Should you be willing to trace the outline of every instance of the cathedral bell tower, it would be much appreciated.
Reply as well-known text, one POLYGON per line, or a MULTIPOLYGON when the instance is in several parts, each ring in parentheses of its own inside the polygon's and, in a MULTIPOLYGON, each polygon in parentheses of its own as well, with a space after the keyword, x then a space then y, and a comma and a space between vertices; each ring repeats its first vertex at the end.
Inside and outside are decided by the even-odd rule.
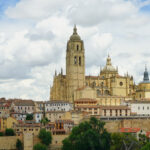
POLYGON ((74 26, 73 33, 70 38, 68 42, 67 42, 66 59, 66 71, 67 89, 67 100, 71 102, 73 102, 74 96, 74 94, 73 96, 75 90, 84 86, 85 82, 85 63, 84 48, 84 44, 77 32, 77 30, 76 26, 74 26))

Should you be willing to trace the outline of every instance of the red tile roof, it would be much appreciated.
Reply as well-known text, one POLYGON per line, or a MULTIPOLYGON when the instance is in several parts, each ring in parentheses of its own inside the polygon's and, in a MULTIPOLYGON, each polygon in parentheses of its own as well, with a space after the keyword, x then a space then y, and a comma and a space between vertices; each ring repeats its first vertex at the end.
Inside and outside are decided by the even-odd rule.
POLYGON ((120 132, 127 133, 136 133, 140 131, 142 129, 138 128, 120 128, 120 132))
POLYGON ((150 131, 147 131, 146 134, 147 137, 150 138, 150 131))

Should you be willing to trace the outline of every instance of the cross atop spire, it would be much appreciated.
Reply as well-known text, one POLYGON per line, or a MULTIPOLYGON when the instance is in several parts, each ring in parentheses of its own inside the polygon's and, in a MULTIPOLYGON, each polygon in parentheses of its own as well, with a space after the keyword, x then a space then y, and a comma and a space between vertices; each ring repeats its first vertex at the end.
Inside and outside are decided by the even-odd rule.
POLYGON ((147 71, 147 65, 145 63, 145 71, 147 71))
POLYGON ((74 25, 73 34, 77 34, 77 31, 76 24, 74 25))

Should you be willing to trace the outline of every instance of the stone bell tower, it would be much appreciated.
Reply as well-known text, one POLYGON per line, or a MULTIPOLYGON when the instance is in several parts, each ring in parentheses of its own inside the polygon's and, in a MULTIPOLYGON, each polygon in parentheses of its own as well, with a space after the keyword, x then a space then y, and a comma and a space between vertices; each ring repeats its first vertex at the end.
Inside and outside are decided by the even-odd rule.
POLYGON ((77 32, 77 30, 76 26, 74 26, 73 33, 70 38, 68 42, 67 42, 66 59, 66 72, 67 90, 67 99, 69 102, 73 102, 74 96, 73 94, 76 89, 79 88, 83 87, 85 83, 85 63, 84 48, 84 44, 77 32))

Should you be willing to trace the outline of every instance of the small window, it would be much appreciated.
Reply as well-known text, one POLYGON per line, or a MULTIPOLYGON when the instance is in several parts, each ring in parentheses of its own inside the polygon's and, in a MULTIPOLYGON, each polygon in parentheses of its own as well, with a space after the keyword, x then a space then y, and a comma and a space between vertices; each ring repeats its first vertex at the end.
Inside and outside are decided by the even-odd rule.
POLYGON ((74 64, 77 64, 77 57, 75 55, 74 60, 74 64))
POLYGON ((81 67, 81 57, 79 57, 79 64, 81 67))
POLYGON ((79 45, 77 45, 77 52, 79 49, 79 45))
POLYGON ((123 86, 123 82, 120 82, 120 86, 123 86))

